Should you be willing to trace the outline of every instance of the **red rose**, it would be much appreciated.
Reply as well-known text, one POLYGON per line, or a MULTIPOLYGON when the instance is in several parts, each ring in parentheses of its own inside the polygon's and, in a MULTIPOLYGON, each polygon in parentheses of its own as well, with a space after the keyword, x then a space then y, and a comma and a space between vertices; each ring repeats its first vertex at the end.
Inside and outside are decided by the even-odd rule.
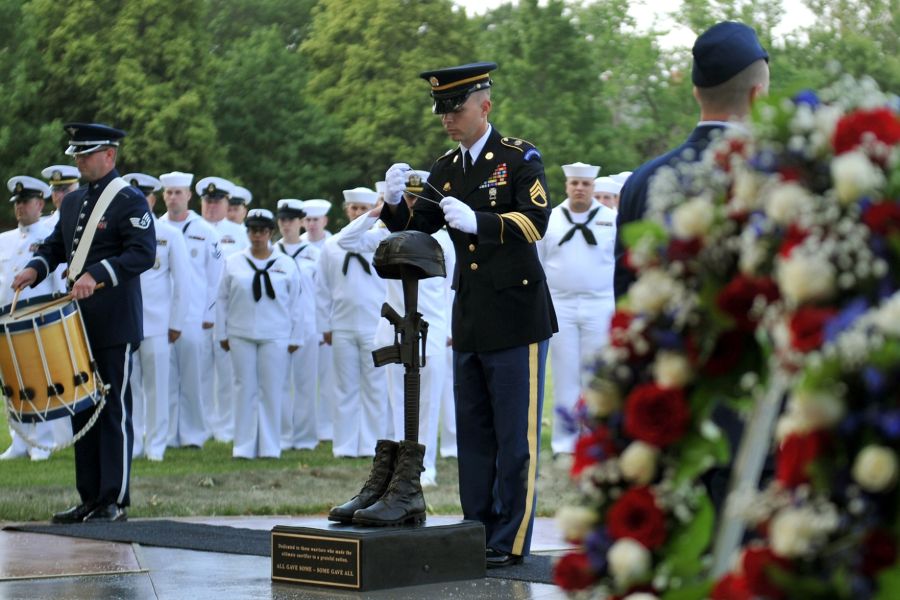
POLYGON ((643 384, 633 389, 626 399, 624 414, 624 430, 628 436, 662 448, 681 439, 685 433, 690 423, 690 410, 682 389, 662 388, 654 384, 643 384))
POLYGON ((862 544, 862 572, 868 576, 873 577, 882 570, 895 564, 898 554, 897 541, 895 537, 890 531, 879 529, 872 529, 865 537, 862 544))
POLYGON ((800 169, 795 166, 789 165, 783 165, 779 167, 778 171, 781 181, 788 182, 800 181, 802 179, 803 173, 800 169))
POLYGON ((790 344, 793 348, 801 352, 808 352, 820 348, 824 341, 824 325, 837 314, 837 310, 830 308, 822 308, 810 306, 800 307, 789 319, 790 344))
POLYGON ((556 563, 553 570, 553 580, 556 585, 565 590, 579 590, 584 589, 596 582, 597 576, 591 568, 588 556, 584 553, 576 552, 572 552, 561 557, 556 563))
POLYGON ((572 465, 570 473, 573 478, 579 475, 584 468, 616 455, 615 446, 611 438, 607 427, 600 425, 580 436, 576 442, 572 465))
POLYGON ((753 596, 744 577, 729 573, 720 579, 713 588, 710 596, 711 600, 753 600, 753 596))
POLYGON ((696 257, 703 246, 701 239, 696 237, 685 240, 681 239, 672 239, 669 243, 667 251, 667 256, 671 262, 685 262, 696 257))
POLYGON ((766 547, 746 549, 743 555, 742 562, 744 577, 747 586, 753 596, 759 596, 771 600, 777 600, 784 597, 784 593, 775 583, 771 576, 772 570, 779 568, 787 571, 792 564, 789 560, 776 556, 772 550, 766 547))
POLYGON ((694 364, 698 364, 702 374, 714 377, 725 374, 733 370, 743 357, 747 335, 737 329, 733 329, 720 334, 717 338, 711 352, 706 356, 701 355, 695 339, 690 338, 687 347, 688 354, 694 364))
MULTIPOLYGON (((634 346, 633 333, 629 332, 629 328, 635 316, 629 312, 620 310, 616 310, 613 315, 610 322, 609 342, 612 347, 623 349, 627 351, 629 360, 639 358, 647 353, 638 353, 634 346)), ((649 342, 645 337, 641 336, 647 343, 649 349, 649 342)))
POLYGON ((795 224, 791 224, 787 230, 779 248, 779 255, 784 258, 788 258, 795 247, 801 244, 810 233, 806 230, 801 228, 795 224))
POLYGON ((771 278, 740 275, 731 280, 718 294, 716 301, 718 308, 733 318, 740 331, 751 332, 755 329, 758 319, 751 317, 750 310, 756 299, 762 295, 769 304, 779 297, 778 287, 771 278))
POLYGON ((833 146, 837 155, 854 149, 862 143, 867 133, 887 145, 892 146, 900 142, 900 121, 894 113, 888 108, 879 108, 870 110, 858 110, 843 117, 837 124, 832 140, 833 146))
POLYGON ((778 450, 776 460, 776 479, 787 488, 793 488, 805 483, 809 482, 809 468, 812 462, 820 456, 828 447, 830 440, 829 434, 824 431, 815 431, 807 434, 790 434, 783 442, 778 450))
POLYGON ((739 139, 733 139, 728 141, 726 146, 718 148, 713 157, 717 166, 726 173, 731 171, 733 156, 736 155, 740 158, 744 157, 745 153, 746 141, 739 139))
POLYGON ((665 514, 657 505, 653 493, 646 487, 628 489, 610 508, 607 515, 608 530, 613 539, 632 538, 651 550, 657 549, 665 543, 667 535, 665 514))
POLYGON ((900 204, 890 201, 883 201, 869 206, 862 215, 862 219, 865 225, 874 233, 884 236, 895 232, 900 231, 900 204))

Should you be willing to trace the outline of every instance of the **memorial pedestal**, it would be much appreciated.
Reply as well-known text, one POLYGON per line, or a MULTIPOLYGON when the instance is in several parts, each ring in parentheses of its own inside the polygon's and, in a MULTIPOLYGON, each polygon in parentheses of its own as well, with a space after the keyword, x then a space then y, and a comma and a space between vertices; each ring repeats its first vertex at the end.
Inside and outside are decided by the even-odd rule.
POLYGON ((483 524, 471 521, 461 521, 457 523, 412 527, 378 528, 341 525, 323 520, 321 527, 314 526, 306 527, 276 526, 272 531, 272 581, 285 582, 346 590, 365 591, 459 580, 483 578, 485 574, 485 541, 483 524))

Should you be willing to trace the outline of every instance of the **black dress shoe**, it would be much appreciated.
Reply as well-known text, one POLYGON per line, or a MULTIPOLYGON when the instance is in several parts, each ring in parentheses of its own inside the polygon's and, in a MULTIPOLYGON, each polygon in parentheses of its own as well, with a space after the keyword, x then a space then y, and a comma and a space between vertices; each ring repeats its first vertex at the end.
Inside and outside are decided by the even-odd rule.
POLYGON ((81 522, 94 510, 95 506, 86 504, 80 504, 64 511, 55 513, 51 519, 51 522, 55 524, 69 524, 81 522))
POLYGON ((127 521, 127 515, 125 509, 113 503, 107 505, 103 505, 96 508, 84 518, 84 522, 106 522, 127 521))
POLYGON ((498 568, 511 566, 519 564, 523 561, 523 557, 519 555, 511 554, 489 548, 486 551, 486 568, 498 568))

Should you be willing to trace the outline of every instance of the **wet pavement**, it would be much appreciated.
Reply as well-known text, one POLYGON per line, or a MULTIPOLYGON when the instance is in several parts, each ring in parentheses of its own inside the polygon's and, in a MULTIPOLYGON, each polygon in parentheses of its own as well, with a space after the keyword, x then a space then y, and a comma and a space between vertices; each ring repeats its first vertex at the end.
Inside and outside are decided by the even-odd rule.
MULTIPOLYGON (((561 600, 566 597, 559 589, 551 585, 492 578, 451 582, 361 593, 272 582, 270 557, 264 557, 203 552, 89 540, 53 535, 0 531, 0 600, 96 600, 260 599, 298 600, 317 599, 430 600, 440 599, 471 600, 561 600)), ((308 526, 322 518, 262 517, 198 517, 181 519, 187 522, 269 530, 276 525, 308 526)), ((552 519, 536 519, 532 545, 532 553, 554 555, 564 551, 567 545, 560 537, 552 519)), ((459 517, 429 517, 430 522, 455 522, 459 517)))

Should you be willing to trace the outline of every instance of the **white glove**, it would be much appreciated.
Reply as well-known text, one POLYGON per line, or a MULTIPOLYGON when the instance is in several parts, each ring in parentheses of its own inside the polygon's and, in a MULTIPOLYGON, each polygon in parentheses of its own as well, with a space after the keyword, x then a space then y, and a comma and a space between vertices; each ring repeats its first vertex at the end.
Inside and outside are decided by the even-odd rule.
POLYGON ((465 233, 473 234, 477 234, 477 222, 475 212, 466 204, 454 197, 450 196, 446 196, 440 201, 440 206, 444 213, 445 219, 449 226, 465 233))
POLYGON ((407 163, 394 163, 387 171, 385 177, 385 188, 384 199, 387 204, 392 205, 396 205, 400 203, 407 183, 408 172, 412 169, 407 163))

